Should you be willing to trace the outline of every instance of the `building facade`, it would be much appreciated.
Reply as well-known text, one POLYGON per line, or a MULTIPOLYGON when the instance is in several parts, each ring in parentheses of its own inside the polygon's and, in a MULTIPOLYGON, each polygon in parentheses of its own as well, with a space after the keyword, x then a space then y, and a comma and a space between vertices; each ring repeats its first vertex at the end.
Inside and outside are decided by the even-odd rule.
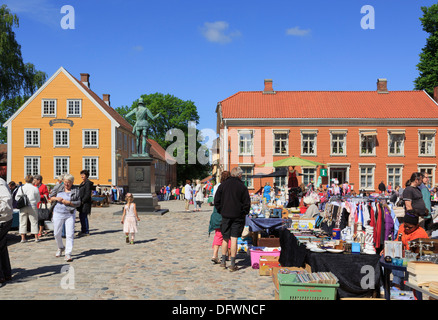
POLYGON ((4 125, 7 129, 8 136, 7 153, 7 180, 22 181, 27 174, 42 174, 45 183, 52 183, 58 175, 65 173, 70 173, 76 178, 76 182, 80 183, 79 174, 82 169, 89 169, 90 177, 94 184, 123 186, 128 184, 128 175, 127 166, 124 160, 135 151, 135 137, 132 133, 132 126, 110 106, 110 94, 105 94, 100 97, 90 89, 90 75, 84 73, 79 80, 72 76, 68 71, 61 67, 57 71, 4 125))
POLYGON ((216 111, 217 115, 217 128, 220 138, 220 170, 229 170, 236 166, 242 167, 249 188, 256 191, 266 182, 282 185, 287 184, 287 179, 282 177, 257 179, 248 177, 258 173, 269 173, 278 169, 263 166, 271 162, 293 156, 324 163, 324 167, 295 167, 300 174, 298 182, 306 185, 311 181, 327 184, 336 178, 341 183, 347 181, 352 185, 354 190, 376 191, 380 182, 403 186, 414 171, 428 172, 431 186, 437 185, 436 170, 437 163, 435 143, 438 124, 438 103, 424 91, 388 91, 387 79, 377 79, 377 91, 274 91, 272 80, 265 80, 264 91, 239 92, 218 103, 216 111))

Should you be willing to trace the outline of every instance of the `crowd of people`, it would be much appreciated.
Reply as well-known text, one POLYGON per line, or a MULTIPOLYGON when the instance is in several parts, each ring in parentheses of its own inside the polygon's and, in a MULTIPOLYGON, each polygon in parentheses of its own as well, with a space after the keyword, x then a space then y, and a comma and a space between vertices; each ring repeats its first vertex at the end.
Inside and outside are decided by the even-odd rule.
POLYGON ((0 284, 11 279, 11 268, 7 246, 6 236, 12 225, 14 209, 19 209, 19 223, 18 232, 21 238, 21 243, 26 243, 29 231, 35 242, 39 242, 41 238, 45 236, 45 223, 48 219, 53 222, 53 233, 57 249, 55 256, 59 257, 64 255, 67 262, 72 262, 72 252, 75 234, 76 213, 79 213, 81 229, 78 236, 84 236, 89 235, 89 222, 88 217, 91 212, 93 182, 89 180, 89 170, 80 171, 81 181, 80 185, 74 185, 74 175, 66 174, 57 177, 54 187, 50 190, 43 182, 43 177, 39 175, 26 175, 24 184, 11 181, 7 184, 4 179, 0 179, 0 284), (41 218, 43 213, 48 215, 41 218), (65 236, 65 245, 63 240, 65 236))

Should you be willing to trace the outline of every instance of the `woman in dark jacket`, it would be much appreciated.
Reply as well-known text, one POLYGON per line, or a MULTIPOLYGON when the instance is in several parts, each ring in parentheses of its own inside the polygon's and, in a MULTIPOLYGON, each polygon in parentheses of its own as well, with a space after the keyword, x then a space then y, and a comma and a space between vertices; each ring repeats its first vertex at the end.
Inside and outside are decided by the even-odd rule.
POLYGON ((92 196, 92 192, 93 182, 89 180, 89 170, 82 170, 80 173, 82 181, 79 187, 79 193, 81 200, 81 206, 78 208, 81 225, 81 231, 78 235, 89 235, 89 226, 88 215, 91 214, 92 196))

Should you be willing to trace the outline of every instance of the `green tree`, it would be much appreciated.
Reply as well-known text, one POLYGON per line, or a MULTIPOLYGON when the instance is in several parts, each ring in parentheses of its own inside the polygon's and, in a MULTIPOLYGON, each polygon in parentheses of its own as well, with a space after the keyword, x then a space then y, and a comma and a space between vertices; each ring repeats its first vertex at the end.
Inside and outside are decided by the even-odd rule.
MULTIPOLYGON (((210 164, 203 164, 196 161, 196 164, 188 164, 189 154, 190 150, 189 146, 189 142, 197 139, 189 135, 189 122, 199 123, 199 117, 196 105, 190 100, 185 101, 170 94, 155 93, 153 94, 146 94, 141 96, 146 107, 151 111, 153 115, 160 113, 160 115, 150 127, 148 131, 148 138, 155 140, 158 144, 166 150, 175 141, 166 141, 165 137, 167 132, 172 129, 178 129, 184 132, 185 138, 185 164, 177 164, 177 177, 179 183, 187 179, 202 179, 209 175, 210 168, 210 164)), ((119 107, 115 109, 120 115, 124 116, 138 105, 138 100, 135 100, 130 107, 126 106, 119 107)), ((133 125, 135 124, 135 117, 126 119, 133 125)), ((196 152, 201 146, 200 142, 196 141, 196 152)), ((200 132, 196 129, 196 136, 200 132)))
POLYGON ((435 4, 430 7, 422 7, 423 16, 420 20, 425 32, 429 33, 429 36, 426 41, 426 44, 420 55, 420 61, 417 65, 420 74, 414 81, 416 91, 417 90, 424 90, 431 96, 433 96, 434 87, 438 86, 438 4, 435 4))
MULTIPOLYGON (((21 46, 16 40, 13 28, 19 26, 19 21, 18 17, 10 12, 6 5, 0 6, 0 126, 4 123, 46 80, 47 76, 44 72, 36 70, 34 65, 30 63, 24 63, 21 54, 21 46)), ((5 128, 1 127, 0 132, 0 142, 6 142, 7 137, 5 128)))

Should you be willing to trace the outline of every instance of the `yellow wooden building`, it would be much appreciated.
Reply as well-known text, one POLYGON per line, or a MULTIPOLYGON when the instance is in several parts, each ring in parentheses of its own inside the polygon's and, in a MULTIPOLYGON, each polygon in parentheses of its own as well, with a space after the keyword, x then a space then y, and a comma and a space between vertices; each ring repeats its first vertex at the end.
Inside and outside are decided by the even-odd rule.
POLYGON ((71 173, 75 178, 75 183, 80 183, 80 171, 87 168, 90 172, 90 179, 95 184, 125 186, 128 181, 128 171, 124 159, 135 153, 135 137, 132 133, 132 126, 110 106, 109 94, 104 94, 100 97, 90 89, 90 75, 82 73, 79 81, 61 66, 57 71, 12 117, 5 122, 3 126, 7 128, 8 139, 7 150, 8 157, 7 168, 7 181, 22 181, 27 174, 42 174, 44 184, 53 183, 56 177, 63 173, 71 173))

